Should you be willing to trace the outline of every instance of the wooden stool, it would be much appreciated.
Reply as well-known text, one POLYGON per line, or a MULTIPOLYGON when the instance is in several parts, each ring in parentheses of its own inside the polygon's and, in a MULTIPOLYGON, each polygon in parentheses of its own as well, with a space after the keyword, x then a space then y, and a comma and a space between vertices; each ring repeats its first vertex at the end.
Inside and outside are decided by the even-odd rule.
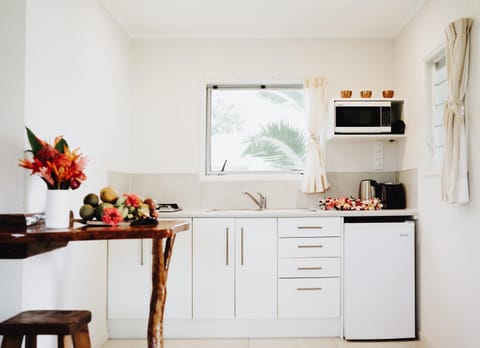
POLYGON ((23 337, 26 335, 25 348, 36 348, 37 335, 57 335, 58 344, 58 348, 64 348, 69 346, 67 336, 71 335, 74 348, 91 348, 88 328, 88 324, 91 320, 91 312, 80 310, 71 311, 63 310, 35 310, 31 311, 24 311, 0 323, 0 335, 4 335, 1 348, 21 348, 23 337))

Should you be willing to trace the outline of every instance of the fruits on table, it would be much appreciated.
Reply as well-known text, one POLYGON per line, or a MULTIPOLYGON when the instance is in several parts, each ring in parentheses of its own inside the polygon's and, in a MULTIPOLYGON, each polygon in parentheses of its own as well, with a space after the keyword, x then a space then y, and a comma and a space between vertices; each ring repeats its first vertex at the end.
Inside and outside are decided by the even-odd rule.
POLYGON ((113 188, 109 186, 101 189, 100 194, 100 199, 105 203, 115 203, 119 197, 119 196, 116 190, 113 188))
POLYGON ((115 226, 108 218, 117 214, 117 223, 120 221, 130 221, 139 224, 151 224, 156 222, 159 215, 156 209, 157 205, 156 201, 152 198, 148 198, 144 200, 137 195, 133 193, 124 194, 120 196, 113 187, 108 186, 101 189, 98 195, 94 193, 88 193, 83 200, 83 204, 80 208, 79 213, 83 221, 94 220, 103 221, 115 226), (105 216, 105 208, 113 208, 117 211, 108 211, 108 216, 105 216))
POLYGON ((96 207, 99 203, 99 198, 97 194, 93 193, 88 193, 84 198, 83 203, 86 204, 91 205, 89 206, 96 207))
POLYGON ((97 220, 101 221, 104 214, 104 209, 107 208, 112 208, 114 204, 102 202, 104 203, 100 203, 95 209, 94 216, 97 220))
POLYGON ((155 200, 151 198, 148 198, 144 200, 145 201, 143 202, 149 206, 149 210, 150 216, 154 218, 158 218, 159 215, 157 209, 156 211, 157 204, 155 200))
POLYGON ((94 217, 95 207, 89 204, 86 204, 82 205, 79 211, 79 213, 80 217, 84 220, 90 220, 94 217))

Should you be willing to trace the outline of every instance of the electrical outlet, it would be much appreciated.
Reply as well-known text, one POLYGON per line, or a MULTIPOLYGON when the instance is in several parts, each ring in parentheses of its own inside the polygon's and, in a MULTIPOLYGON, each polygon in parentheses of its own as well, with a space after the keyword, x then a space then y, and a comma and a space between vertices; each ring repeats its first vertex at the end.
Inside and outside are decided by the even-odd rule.
POLYGON ((384 169, 384 143, 381 141, 376 141, 374 145, 374 169, 378 171, 384 169))

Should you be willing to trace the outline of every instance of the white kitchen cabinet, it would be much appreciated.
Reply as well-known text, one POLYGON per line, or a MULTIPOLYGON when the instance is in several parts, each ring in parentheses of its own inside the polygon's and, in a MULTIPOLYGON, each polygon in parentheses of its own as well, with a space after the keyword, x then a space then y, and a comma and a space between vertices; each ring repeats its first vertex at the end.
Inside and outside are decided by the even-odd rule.
POLYGON ((322 237, 320 238, 280 238, 279 243, 279 254, 285 257, 294 257, 303 258, 308 257, 312 258, 319 257, 338 257, 340 253, 340 237, 322 237))
MULTIPOLYGON (((152 268, 151 239, 132 239, 128 240, 112 240, 108 242, 108 319, 121 320, 144 319, 148 318, 149 308, 149 301, 151 293, 151 272, 152 268)), ((191 231, 185 231, 177 234, 173 250, 167 284, 167 298, 165 312, 165 319, 186 319, 191 318, 192 308, 191 303, 191 231)))
POLYGON ((278 274, 279 278, 308 278, 331 277, 340 277, 340 258, 336 257, 325 257, 307 258, 303 257, 301 258, 280 258, 278 261, 278 274))
POLYGON ((248 218, 244 219, 222 218, 199 218, 193 220, 193 319, 221 319, 234 318, 245 319, 276 318, 277 310, 277 223, 275 218, 248 218))
POLYGON ((235 287, 234 268, 234 219, 228 218, 220 218, 216 219, 193 219, 193 316, 195 319, 216 318, 234 318, 234 291, 235 287))
POLYGON ((279 238, 278 243, 278 317, 282 319, 297 318, 340 318, 340 267, 342 218, 279 218, 278 223, 279 238))
POLYGON ((293 218, 279 218, 278 229, 278 234, 279 238, 300 238, 323 237, 341 236, 342 218, 334 217, 325 217, 321 218, 315 217, 301 217, 299 218, 295 217, 293 218))
POLYGON ((235 314, 236 318, 245 319, 257 319, 276 318, 277 314, 277 228, 276 219, 236 219, 235 223, 236 269, 236 285, 235 314))
POLYGON ((340 279, 337 277, 327 278, 295 278, 279 279, 279 309, 279 318, 305 318, 328 317, 340 317, 340 279))

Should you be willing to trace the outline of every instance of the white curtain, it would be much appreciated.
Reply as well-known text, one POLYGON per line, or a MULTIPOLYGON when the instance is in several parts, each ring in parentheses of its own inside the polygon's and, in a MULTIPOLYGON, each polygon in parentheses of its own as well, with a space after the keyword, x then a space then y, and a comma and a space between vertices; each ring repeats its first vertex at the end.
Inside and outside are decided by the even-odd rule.
POLYGON ((310 78, 304 82, 305 102, 307 117, 307 123, 309 134, 309 138, 307 143, 306 152, 305 170, 303 182, 301 184, 301 191, 308 193, 316 193, 323 192, 330 187, 326 174, 325 157, 325 131, 327 120, 327 102, 326 89, 327 79, 324 77, 310 78))
POLYGON ((445 112, 445 149, 441 183, 442 187, 442 200, 452 203, 466 203, 469 201, 467 149, 467 142, 465 109, 464 104, 468 81, 470 41, 470 33, 473 21, 468 18, 463 18, 449 24, 445 32, 447 41, 446 48, 447 78, 449 92, 448 101, 445 112))

